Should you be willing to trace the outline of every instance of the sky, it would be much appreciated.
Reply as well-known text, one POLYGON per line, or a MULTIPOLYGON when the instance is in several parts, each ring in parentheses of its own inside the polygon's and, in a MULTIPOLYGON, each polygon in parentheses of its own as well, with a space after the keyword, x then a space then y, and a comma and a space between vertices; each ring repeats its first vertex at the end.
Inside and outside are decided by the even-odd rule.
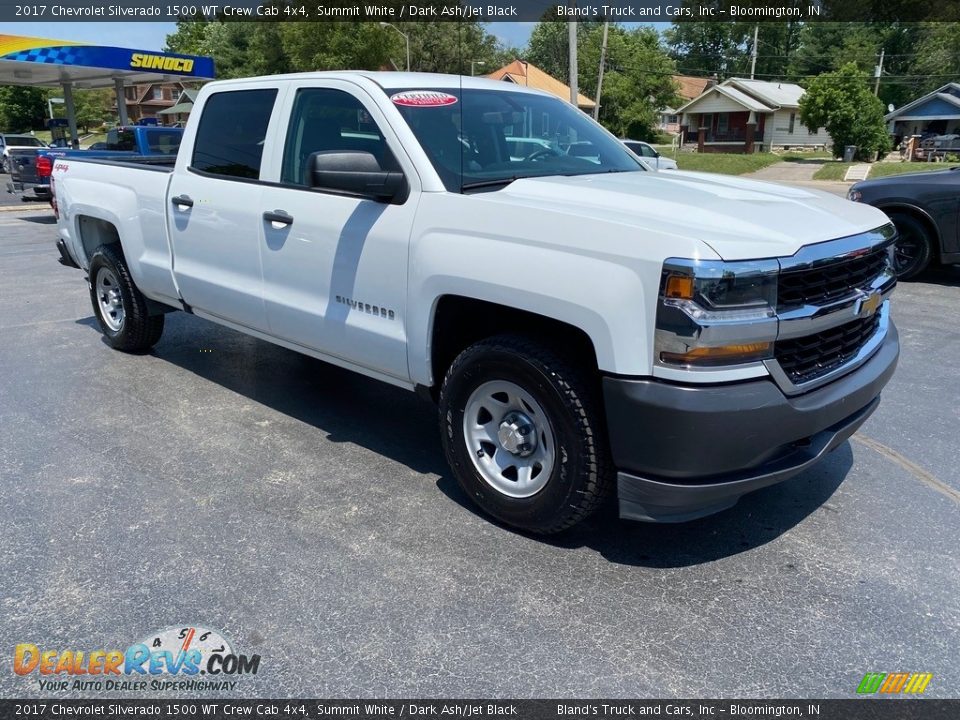
MULTIPOLYGON (((175 32, 175 23, 143 22, 110 23, 82 22, 25 22, 8 26, 7 31, 15 34, 98 44, 107 44, 138 49, 158 51, 163 49, 167 35, 175 32)), ((498 38, 503 44, 514 47, 524 47, 536 23, 532 22, 498 22, 487 24, 487 30, 498 38)), ((667 23, 651 23, 655 26, 667 26, 667 23)), ((627 27, 635 24, 626 22, 627 27)))

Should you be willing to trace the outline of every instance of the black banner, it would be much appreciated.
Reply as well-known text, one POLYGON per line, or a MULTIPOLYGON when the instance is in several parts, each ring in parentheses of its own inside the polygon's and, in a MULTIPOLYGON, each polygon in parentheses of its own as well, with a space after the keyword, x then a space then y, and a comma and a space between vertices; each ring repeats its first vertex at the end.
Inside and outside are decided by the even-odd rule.
POLYGON ((844 700, 475 700, 238 700, 222 699, 200 700, 0 700, 0 715, 2 719, 105 718, 112 720, 129 717, 178 718, 186 720, 209 720, 215 718, 274 718, 278 720, 297 720, 335 717, 366 720, 405 718, 416 720, 427 718, 463 718, 467 719, 518 718, 525 720, 573 720, 581 718, 600 720, 622 720, 626 718, 668 718, 695 720, 706 718, 789 718, 803 720, 952 720, 960 716, 960 700, 936 700, 896 698, 874 699, 863 698, 844 700))
POLYGON ((571 21, 604 19, 621 22, 723 21, 767 22, 878 21, 960 21, 960 1, 952 0, 580 0, 565 2, 552 0, 314 0, 135 0, 0 0, 0 22, 145 21, 169 22, 187 19, 239 21, 458 21, 466 19, 493 22, 556 20, 571 21))

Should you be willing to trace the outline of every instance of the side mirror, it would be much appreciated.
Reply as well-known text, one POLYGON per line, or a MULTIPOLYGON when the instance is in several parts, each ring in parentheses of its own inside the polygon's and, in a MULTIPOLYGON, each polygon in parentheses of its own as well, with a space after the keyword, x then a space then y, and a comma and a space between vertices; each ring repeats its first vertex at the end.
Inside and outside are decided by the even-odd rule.
POLYGON ((407 198, 408 188, 406 180, 402 172, 382 169, 375 156, 367 151, 338 150, 315 152, 308 157, 308 166, 310 187, 341 192, 385 202, 402 202, 407 198))

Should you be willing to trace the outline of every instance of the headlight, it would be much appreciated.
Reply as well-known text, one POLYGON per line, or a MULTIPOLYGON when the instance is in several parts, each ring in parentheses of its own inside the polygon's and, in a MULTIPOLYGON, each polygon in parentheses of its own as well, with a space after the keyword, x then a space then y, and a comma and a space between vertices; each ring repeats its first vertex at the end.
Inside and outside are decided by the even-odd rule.
POLYGON ((655 350, 657 363, 666 366, 712 367, 737 365, 771 358, 777 329, 776 305, 779 264, 776 260, 741 262, 699 261, 671 259, 664 264, 658 306, 655 350))
POLYGON ((862 193, 858 190, 851 188, 847 194, 847 199, 854 202, 860 202, 862 199, 862 193))

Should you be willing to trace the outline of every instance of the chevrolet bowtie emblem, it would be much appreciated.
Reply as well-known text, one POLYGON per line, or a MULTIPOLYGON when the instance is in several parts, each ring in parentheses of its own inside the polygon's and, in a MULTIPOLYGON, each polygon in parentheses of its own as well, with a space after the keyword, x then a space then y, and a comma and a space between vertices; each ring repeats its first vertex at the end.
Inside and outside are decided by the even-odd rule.
POLYGON ((882 302, 882 294, 878 291, 873 291, 865 297, 861 299, 857 313, 858 317, 863 318, 867 318, 876 313, 882 302))

